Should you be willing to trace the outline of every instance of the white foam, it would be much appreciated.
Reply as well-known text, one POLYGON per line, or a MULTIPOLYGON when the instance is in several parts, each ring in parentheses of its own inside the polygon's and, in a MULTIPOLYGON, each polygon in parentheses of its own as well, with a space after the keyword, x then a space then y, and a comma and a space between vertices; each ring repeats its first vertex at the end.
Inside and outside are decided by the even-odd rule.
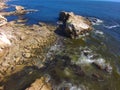
POLYGON ((58 25, 62 25, 64 23, 60 21, 57 22, 58 25))
POLYGON ((81 90, 83 89, 76 87, 78 86, 73 86, 68 90, 81 90))
POLYGON ((99 18, 90 17, 89 19, 92 23, 92 25, 99 25, 103 23, 103 20, 97 19, 99 18))
POLYGON ((106 62, 103 58, 98 56, 98 54, 94 54, 93 51, 92 51, 88 49, 84 49, 86 50, 82 50, 81 53, 81 54, 77 61, 74 62, 73 60, 73 63, 78 65, 82 65, 86 66, 87 65, 92 65, 90 64, 94 63, 100 66, 104 69, 107 67, 109 71, 110 70, 111 72, 112 68, 109 63, 106 63, 106 62), (97 57, 96 58, 96 56, 97 56, 97 57))
POLYGON ((93 55, 90 55, 86 57, 86 56, 82 54, 78 60, 78 62, 76 63, 81 64, 85 64, 83 65, 87 64, 85 65, 90 64, 94 62, 100 65, 104 65, 103 66, 105 65, 105 60, 102 58, 92 59, 93 55))
POLYGON ((109 26, 105 25, 103 26, 108 29, 112 29, 115 28, 120 27, 120 25, 118 24, 116 25, 109 26))
POLYGON ((69 90, 86 90, 86 87, 83 85, 75 85, 71 83, 64 81, 56 87, 58 88, 54 90, 64 90, 65 88, 69 88, 69 90))
POLYGON ((86 57, 86 56, 82 54, 79 59, 78 58, 77 64, 83 64, 81 65, 90 64, 94 62, 94 61, 88 57, 86 57))
POLYGON ((100 59, 94 60, 94 64, 95 63, 99 65, 103 68, 105 68, 107 64, 106 63, 104 59, 102 58, 98 58, 100 59))
POLYGON ((101 35, 105 34, 102 32, 103 31, 95 30, 95 33, 101 35))

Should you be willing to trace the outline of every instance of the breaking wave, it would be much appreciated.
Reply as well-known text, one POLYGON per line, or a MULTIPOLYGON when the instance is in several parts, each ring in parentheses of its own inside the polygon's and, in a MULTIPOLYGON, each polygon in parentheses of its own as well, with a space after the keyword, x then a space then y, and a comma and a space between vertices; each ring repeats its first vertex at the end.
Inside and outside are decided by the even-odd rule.
POLYGON ((91 17, 87 18, 92 22, 92 25, 99 25, 103 23, 103 22, 104 21, 97 18, 91 17))
POLYGON ((105 25, 103 26, 108 29, 112 29, 115 28, 120 27, 120 25, 118 24, 116 25, 109 26, 105 25))
POLYGON ((87 88, 83 85, 78 85, 80 86, 74 85, 71 83, 69 83, 64 81, 58 86, 57 86, 56 90, 67 90, 69 87, 69 90, 87 90, 87 88))

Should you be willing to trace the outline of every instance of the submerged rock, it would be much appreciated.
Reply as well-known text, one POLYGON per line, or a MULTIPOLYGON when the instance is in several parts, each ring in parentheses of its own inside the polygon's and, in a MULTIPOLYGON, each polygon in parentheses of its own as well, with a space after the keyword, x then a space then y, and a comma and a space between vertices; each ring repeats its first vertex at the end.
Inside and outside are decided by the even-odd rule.
POLYGON ((83 34, 87 32, 92 30, 93 28, 92 27, 92 23, 86 18, 82 16, 76 15, 72 12, 67 12, 61 11, 63 12, 60 12, 59 16, 59 20, 63 22, 63 27, 65 31, 71 38, 75 38, 78 37, 78 36, 83 34))
POLYGON ((33 83, 32 83, 30 87, 24 90, 52 90, 51 84, 47 82, 46 82, 44 77, 40 77, 42 78, 38 79, 33 83))

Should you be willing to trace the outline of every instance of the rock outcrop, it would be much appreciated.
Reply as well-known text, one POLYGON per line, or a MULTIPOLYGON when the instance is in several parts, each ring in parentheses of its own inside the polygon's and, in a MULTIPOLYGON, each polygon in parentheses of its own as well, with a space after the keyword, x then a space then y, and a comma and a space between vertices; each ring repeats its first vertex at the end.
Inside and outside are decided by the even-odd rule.
POLYGON ((71 38, 75 38, 79 36, 80 35, 92 30, 92 24, 89 20, 84 17, 77 15, 76 15, 72 12, 67 12, 61 11, 63 12, 60 12, 59 16, 59 20, 63 22, 63 27, 66 32, 71 38))
POLYGON ((44 57, 45 52, 44 48, 47 47, 54 42, 55 38, 54 31, 56 28, 52 26, 48 25, 41 26, 37 25, 27 26, 23 24, 17 24, 14 22, 8 22, 7 24, 1 27, 0 28, 0 68, 0 82, 5 79, 5 77, 9 76, 18 71, 18 68, 21 69, 25 66, 33 65, 38 67, 39 69, 41 66, 41 65, 45 60, 45 55, 44 57))
POLYGON ((15 11, 7 12, 0 12, 0 15, 5 16, 17 15, 15 16, 19 15, 17 16, 22 15, 29 13, 30 12, 34 12, 38 10, 29 9, 27 10, 23 8, 25 7, 21 6, 18 6, 14 5, 16 6, 13 5, 15 9, 15 11))
POLYGON ((19 11, 25 10, 23 6, 15 6, 15 8, 18 12, 19 11))
POLYGON ((7 5, 5 3, 1 2, 0 3, 0 10, 1 10, 7 7, 7 5))
POLYGON ((2 26, 6 24, 7 23, 7 19, 1 15, 0 16, 0 26, 2 26))

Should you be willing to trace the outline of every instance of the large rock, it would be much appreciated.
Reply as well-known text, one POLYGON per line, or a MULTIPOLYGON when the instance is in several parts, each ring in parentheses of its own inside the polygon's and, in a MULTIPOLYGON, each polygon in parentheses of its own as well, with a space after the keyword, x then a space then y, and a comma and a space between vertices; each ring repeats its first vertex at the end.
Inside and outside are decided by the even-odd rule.
POLYGON ((6 24, 7 23, 7 19, 1 15, 0 16, 0 26, 2 26, 6 24))
POLYGON ((92 30, 92 24, 89 20, 82 16, 76 15, 72 12, 67 12, 61 11, 63 12, 60 12, 59 16, 59 20, 63 22, 63 25, 64 29, 68 35, 72 38, 75 38, 82 34, 84 34, 84 33, 92 30))
POLYGON ((15 6, 15 9, 18 11, 25 10, 23 6, 15 6))

